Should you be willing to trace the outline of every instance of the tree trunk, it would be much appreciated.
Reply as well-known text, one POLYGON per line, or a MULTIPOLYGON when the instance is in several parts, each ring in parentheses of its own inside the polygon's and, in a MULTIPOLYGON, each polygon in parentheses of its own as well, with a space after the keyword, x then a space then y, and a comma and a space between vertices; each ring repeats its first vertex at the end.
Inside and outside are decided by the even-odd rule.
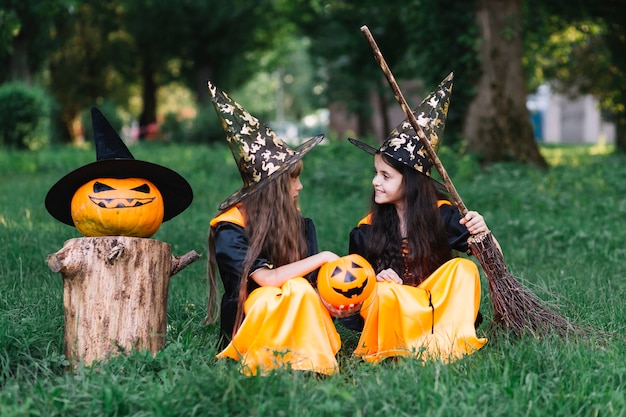
MULTIPOLYGON (((357 108, 355 113, 356 119, 356 132, 357 137, 364 137, 371 134, 373 132, 375 132, 374 127, 373 119, 368 108, 368 104, 364 105, 361 105, 357 108)), ((366 91, 360 91, 355 94, 358 96, 357 100, 361 103, 371 103, 372 97, 370 93, 366 91)), ((346 109, 348 104, 346 101, 346 109)))
POLYGON ((196 252, 192 251, 182 257, 172 257, 170 245, 156 240, 119 236, 72 238, 57 252, 48 256, 47 263, 51 270, 62 274, 64 293, 65 325, 64 340, 66 357, 74 365, 80 362, 88 366, 94 361, 105 360, 110 356, 134 350, 148 350, 154 355, 164 346, 166 331, 168 290, 170 277, 200 257, 196 252))
POLYGON ((208 80, 215 81, 213 78, 214 71, 212 66, 208 64, 200 64, 195 69, 195 79, 196 87, 195 92, 198 103, 204 106, 209 106, 211 103, 211 96, 208 91, 207 82, 208 80))
POLYGON ((12 45, 13 52, 10 56, 9 70, 10 74, 9 78, 13 81, 21 81, 31 86, 32 82, 29 61, 29 53, 28 49, 30 43, 28 38, 27 38, 21 34, 14 38, 12 45))
POLYGON ((616 139, 615 137, 616 150, 620 153, 626 153, 626 115, 625 117, 619 118, 616 123, 616 139))
POLYGON ((384 141, 393 128, 391 126, 389 114, 389 107, 387 101, 387 96, 381 93, 377 93, 376 97, 377 99, 380 110, 379 113, 381 117, 382 134, 379 137, 380 140, 384 141))
POLYGON ((158 135, 157 128, 157 120, 156 115, 157 105, 156 100, 157 88, 152 63, 145 59, 144 60, 141 67, 142 85, 142 90, 143 108, 139 120, 140 130, 139 139, 153 138, 158 135))
POLYGON ((467 142, 468 150, 480 155, 484 164, 511 159, 521 163, 532 163, 543 168, 548 167, 535 142, 529 113, 526 107, 526 96, 522 58, 523 54, 521 28, 521 0, 481 0, 476 14, 481 34, 480 54, 482 75, 479 81, 477 94, 470 104, 464 123, 463 134, 467 142))

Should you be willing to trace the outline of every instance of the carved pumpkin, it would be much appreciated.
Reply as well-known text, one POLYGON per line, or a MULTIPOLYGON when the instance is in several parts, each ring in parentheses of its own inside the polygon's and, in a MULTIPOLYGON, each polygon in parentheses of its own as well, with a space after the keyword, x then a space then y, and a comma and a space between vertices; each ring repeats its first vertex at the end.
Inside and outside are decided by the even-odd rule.
POLYGON ((164 211, 164 205, 161 193, 153 183, 145 179, 137 178, 126 178, 122 179, 108 178, 99 178, 90 181, 81 186, 74 194, 71 201, 71 214, 75 227, 85 236, 117 236, 150 237, 156 233, 163 221, 164 211))
POLYGON ((351 254, 325 264, 321 266, 318 275, 317 287, 320 297, 327 303, 336 308, 364 302, 371 294, 375 289, 376 275, 371 265, 362 257, 356 254, 351 254))

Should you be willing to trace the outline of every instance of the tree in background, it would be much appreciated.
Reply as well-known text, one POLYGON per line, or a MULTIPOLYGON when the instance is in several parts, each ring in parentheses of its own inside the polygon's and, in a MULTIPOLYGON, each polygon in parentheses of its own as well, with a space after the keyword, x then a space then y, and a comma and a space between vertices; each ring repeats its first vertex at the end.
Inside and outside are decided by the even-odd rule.
POLYGON ((183 80, 196 95, 199 103, 209 104, 210 100, 207 88, 207 80, 212 80, 219 84, 221 88, 231 90, 243 84, 259 71, 261 58, 265 52, 276 47, 283 38, 284 20, 276 11, 273 0, 260 0, 256 1, 238 0, 227 2, 208 2, 200 0, 181 0, 173 5, 170 15, 176 13, 179 25, 174 37, 177 43, 177 53, 181 63, 180 74, 183 80))
POLYGON ((2 46, 11 65, 3 70, 21 80, 30 79, 30 74, 40 72, 39 59, 47 65, 44 82, 59 104, 61 122, 65 128, 67 140, 75 141, 77 122, 80 112, 94 104, 110 101, 125 109, 131 108, 130 98, 138 92, 141 97, 139 120, 143 128, 156 122, 157 92, 160 87, 172 81, 181 81, 196 93, 199 102, 207 104, 206 82, 210 77, 229 89, 240 86, 259 70, 258 61, 263 52, 274 47, 282 39, 284 28, 271 0, 255 1, 209 2, 198 0, 183 0, 176 2, 161 0, 111 0, 98 2, 61 0, 24 1, 14 3, 0 13, 0 19, 8 25, 0 33, 5 42, 2 46), (48 42, 39 49, 26 48, 35 42, 30 39, 44 39, 48 42))
POLYGON ((480 0, 476 12, 480 38, 479 53, 481 74, 477 86, 476 95, 468 108, 465 116, 463 133, 468 149, 478 154, 484 162, 489 163, 506 160, 513 160, 523 163, 531 163, 544 168, 548 166, 539 151, 534 136, 529 112, 526 106, 526 88, 523 55, 522 0, 480 0))
POLYGON ((466 151, 474 153, 486 164, 499 161, 510 160, 545 167, 546 163, 540 153, 534 138, 529 112, 526 107, 526 93, 523 61, 522 0, 477 0, 462 2, 451 0, 419 0, 411 2, 405 23, 413 22, 411 50, 418 57, 423 76, 432 84, 435 80, 431 69, 439 73, 445 72, 446 67, 455 70, 454 90, 446 132, 446 138, 462 138, 466 151))
MULTIPOLYGON (((215 2, 196 0, 111 0, 96 2, 76 0, 8 0, 0 13, 0 57, 9 59, 0 72, 0 80, 35 77, 53 93, 62 109, 61 118, 71 138, 76 117, 86 108, 107 99, 139 116, 143 126, 156 121, 158 89, 173 82, 186 85, 195 95, 200 107, 207 105, 206 79, 211 79, 230 92, 239 89, 261 72, 283 74, 280 85, 285 93, 284 109, 298 118, 308 110, 305 101, 321 106, 342 101, 357 120, 357 135, 372 134, 372 96, 384 118, 389 107, 397 105, 358 28, 366 23, 374 35, 397 79, 423 82, 424 92, 435 86, 450 70, 455 72, 455 92, 446 130, 446 143, 463 143, 466 150, 478 154, 485 163, 509 160, 546 166, 537 149, 525 104, 527 88, 537 80, 536 74, 559 78, 564 85, 587 77, 578 90, 593 92, 618 125, 618 146, 625 149, 626 113, 623 11, 625 0, 582 0, 578 2, 525 0, 386 0, 274 0, 215 2), (542 60, 550 35, 567 29, 572 24, 582 33, 586 27, 593 28, 584 40, 570 47, 569 57, 594 57, 594 65, 574 65, 572 60, 542 60), (312 74, 289 63, 296 57, 303 63, 307 52, 316 77, 308 88, 302 85, 312 74), (303 34, 310 42, 293 42, 295 33, 303 34), (522 49, 534 44, 537 49, 522 49)), ((390 121, 383 118, 383 131, 391 131, 390 121)), ((275 77, 266 77, 271 84, 275 77)))
POLYGON ((413 75, 423 80, 430 92, 451 70, 455 72, 452 100, 446 122, 445 143, 458 145, 463 139, 464 115, 477 93, 477 87, 481 76, 479 50, 480 43, 479 30, 476 14, 477 1, 471 0, 462 2, 446 0, 442 1, 422 0, 413 0, 408 3, 402 15, 402 24, 407 26, 408 35, 407 50, 407 60, 414 68, 413 75))
POLYGON ((318 69, 311 61, 311 57, 308 51, 311 42, 308 38, 299 36, 291 36, 283 39, 277 47, 265 52, 256 63, 260 71, 235 91, 241 103, 248 103, 251 113, 263 120, 269 121, 298 123, 306 116, 324 107, 322 97, 324 90, 316 76, 318 69))
MULTIPOLYGON (((15 33, 19 31, 20 27, 20 21, 16 11, 12 9, 0 9, 0 59, 4 62, 10 62, 14 51, 13 43, 15 38, 16 38, 15 33)), ((0 67, 0 80, 5 81, 12 78, 8 76, 13 66, 11 63, 5 67, 0 67)))
POLYGON ((550 83, 555 90, 570 95, 591 94, 599 99, 601 111, 616 124, 616 146, 618 151, 626 152, 626 21, 626 0, 583 0, 576 2, 570 2, 566 0, 553 0, 549 2, 538 0, 527 0, 527 11, 528 26, 533 28, 526 40, 535 54, 527 54, 529 61, 528 67, 534 85, 541 83, 550 83))
MULTIPOLYGON (((311 53, 323 60, 327 75, 328 100, 345 100, 348 109, 356 114, 359 121, 357 134, 368 134, 372 132, 371 120, 370 93, 375 92, 382 98, 378 99, 383 114, 390 103, 391 94, 378 67, 373 60, 372 53, 358 30, 365 23, 370 29, 397 79, 422 80, 427 90, 435 86, 451 71, 455 71, 455 92, 446 130, 447 143, 458 142, 461 137, 465 142, 466 150, 477 154, 487 163, 508 159, 545 166, 545 162, 538 150, 526 104, 526 94, 522 59, 523 55, 521 31, 521 1, 486 0, 461 2, 452 0, 416 0, 408 1, 390 0, 383 3, 372 0, 355 2, 330 0, 323 3, 302 0, 290 3, 296 5, 298 22, 306 35, 312 38, 311 53)), ((390 131, 389 124, 385 121, 385 131, 390 131)))
POLYGON ((6 67, 0 69, 0 81, 19 81, 30 84, 34 75, 43 68, 48 51, 52 44, 50 33, 53 28, 53 20, 60 15, 66 14, 72 2, 71 0, 5 0, 0 11, 0 58, 7 63, 6 67))
POLYGON ((183 6, 167 0, 121 0, 120 5, 120 19, 123 30, 128 34, 129 40, 127 56, 132 57, 135 78, 139 80, 139 89, 141 97, 141 108, 139 116, 139 139, 143 139, 156 131, 157 119, 157 91, 159 87, 176 78, 176 65, 170 65, 172 61, 179 56, 179 43, 184 40, 180 38, 180 26, 185 24, 184 19, 183 6))
POLYGON ((59 117, 66 129, 66 138, 72 142, 76 141, 81 132, 77 131, 79 117, 82 111, 94 105, 101 104, 104 100, 116 103, 122 107, 126 107, 130 95, 129 86, 129 79, 132 72, 132 59, 124 54, 129 48, 129 38, 120 26, 119 8, 116 2, 84 2, 73 9, 69 15, 59 15, 55 22, 53 35, 54 45, 48 52, 48 88, 59 103, 60 111, 59 117))
POLYGON ((182 81, 195 95, 200 107, 208 105, 207 80, 211 79, 225 89, 241 85, 259 71, 259 58, 264 51, 276 47, 276 43, 282 39, 282 19, 275 11, 272 0, 249 1, 239 0, 224 2, 208 2, 201 0, 182 0, 175 2, 167 0, 121 0, 123 27, 132 40, 132 54, 136 59, 136 71, 141 83, 142 109, 139 119, 141 132, 157 122, 157 89, 174 80, 182 81))
POLYGON ((391 0, 383 2, 375 0, 349 1, 332 0, 323 2, 303 0, 285 1, 281 7, 297 25, 302 34, 311 39, 310 53, 314 64, 318 70, 317 79, 324 88, 325 94, 319 104, 325 106, 335 103, 342 103, 349 114, 356 118, 356 135, 363 136, 373 134, 371 98, 374 93, 382 110, 383 130, 389 132, 393 128, 388 119, 386 110, 393 98, 381 72, 373 58, 372 51, 358 29, 366 23, 385 53, 385 58, 391 67, 398 70, 398 77, 404 76, 414 80, 420 76, 409 70, 410 66, 400 63, 406 54, 408 28, 402 24, 401 19, 405 3, 397 0, 391 0))

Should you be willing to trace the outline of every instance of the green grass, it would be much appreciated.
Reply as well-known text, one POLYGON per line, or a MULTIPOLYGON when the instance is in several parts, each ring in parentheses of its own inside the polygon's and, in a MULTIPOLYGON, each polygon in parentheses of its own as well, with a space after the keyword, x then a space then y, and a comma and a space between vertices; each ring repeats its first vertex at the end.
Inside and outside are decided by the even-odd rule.
MULTIPOLYGON (((244 377, 233 363, 215 360, 217 329, 203 326, 207 291, 205 280, 208 223, 220 202, 242 184, 227 146, 187 146, 147 143, 131 148, 136 158, 169 166, 187 178, 194 190, 194 203, 181 215, 164 224, 153 238, 170 243, 176 256, 194 249, 203 256, 171 279, 166 347, 155 356, 136 351, 90 368, 68 369, 63 353, 63 292, 61 276, 47 268, 46 256, 59 250, 67 239, 79 237, 75 229, 58 222, 46 212, 43 201, 49 188, 66 173, 96 159, 93 149, 56 149, 30 153, 0 151, 0 416, 406 416, 626 416, 626 302, 626 227, 626 158, 610 153, 610 149, 583 147, 542 147, 542 152, 552 167, 548 171, 512 164, 499 164, 483 170, 470 158, 444 149, 439 153, 467 207, 482 213, 501 245, 510 271, 540 296, 555 300, 566 315, 612 336, 607 341, 592 334, 576 341, 551 337, 512 339, 502 332, 489 331, 488 323, 492 315, 487 284, 484 280, 482 310, 487 320, 478 331, 491 339, 482 351, 449 365, 404 360, 373 366, 359 362, 350 357, 357 340, 355 334, 340 328, 344 344, 338 356, 342 372, 324 379, 283 369, 265 377, 244 377)), ((347 252, 349 230, 367 210, 372 169, 371 157, 344 142, 318 147, 306 157, 301 200, 303 213, 315 220, 321 249, 330 249, 341 255, 347 252)))

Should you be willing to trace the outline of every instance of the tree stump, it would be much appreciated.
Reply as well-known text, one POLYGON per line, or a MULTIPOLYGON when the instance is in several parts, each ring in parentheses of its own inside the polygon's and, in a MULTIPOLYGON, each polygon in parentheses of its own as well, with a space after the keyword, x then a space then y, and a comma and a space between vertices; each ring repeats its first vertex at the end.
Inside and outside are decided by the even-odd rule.
POLYGON ((47 263, 51 270, 62 274, 64 293, 64 320, 65 324, 64 341, 66 358, 75 366, 79 361, 88 366, 94 361, 105 360, 111 356, 134 350, 148 350, 154 355, 164 346, 166 333, 169 278, 200 257, 196 252, 192 251, 181 257, 172 256, 170 244, 150 239, 119 236, 77 238, 68 240, 62 249, 47 257, 47 263))

